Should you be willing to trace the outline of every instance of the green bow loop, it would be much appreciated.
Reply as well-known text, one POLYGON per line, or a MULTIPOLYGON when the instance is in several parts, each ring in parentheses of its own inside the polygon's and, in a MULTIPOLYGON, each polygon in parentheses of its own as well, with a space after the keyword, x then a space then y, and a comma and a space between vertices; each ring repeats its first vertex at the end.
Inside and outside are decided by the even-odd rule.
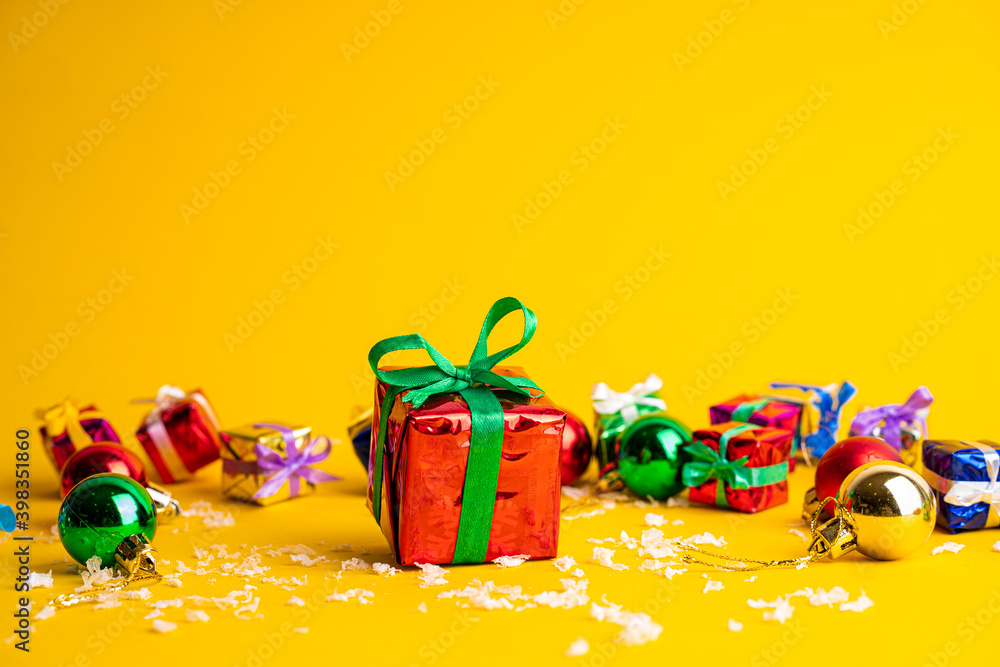
POLYGON ((381 521, 383 462, 388 417, 397 396, 407 391, 403 400, 417 409, 435 394, 459 393, 469 406, 471 420, 470 447, 454 561, 458 563, 483 562, 487 551, 495 502, 504 431, 503 409, 498 399, 487 386, 503 389, 526 396, 539 396, 545 393, 534 383, 525 377, 505 377, 493 372, 493 367, 525 346, 534 334, 537 324, 534 313, 514 297, 506 297, 494 303, 487 315, 468 364, 455 366, 420 335, 414 334, 387 338, 374 345, 368 355, 369 363, 377 379, 389 386, 381 406, 374 465, 372 471, 373 512, 377 522, 381 521), (519 310, 523 313, 524 327, 520 342, 493 354, 488 354, 488 339, 494 328, 505 316, 519 310), (379 370, 379 363, 384 356, 395 351, 421 349, 427 352, 434 365, 393 370, 379 370))
POLYGON ((685 485, 691 487, 700 485, 714 479, 733 488, 744 489, 749 488, 751 480, 749 470, 745 465, 750 458, 745 456, 733 461, 726 460, 724 456, 700 440, 686 447, 687 452, 695 459, 685 465, 682 472, 682 479, 685 485))

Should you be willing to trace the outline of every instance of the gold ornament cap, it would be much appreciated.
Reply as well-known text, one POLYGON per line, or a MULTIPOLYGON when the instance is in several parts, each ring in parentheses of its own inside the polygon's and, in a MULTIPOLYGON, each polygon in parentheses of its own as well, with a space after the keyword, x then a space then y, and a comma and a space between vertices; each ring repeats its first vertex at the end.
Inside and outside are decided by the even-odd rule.
POLYGON ((156 567, 157 550, 146 539, 143 534, 129 535, 119 545, 114 554, 118 567, 126 573, 128 580, 143 577, 157 576, 156 567))

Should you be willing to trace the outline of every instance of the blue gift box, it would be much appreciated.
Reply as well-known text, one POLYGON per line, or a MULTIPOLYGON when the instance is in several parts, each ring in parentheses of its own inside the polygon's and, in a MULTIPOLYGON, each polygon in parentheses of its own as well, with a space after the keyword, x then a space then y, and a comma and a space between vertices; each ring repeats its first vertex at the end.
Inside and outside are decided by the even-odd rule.
POLYGON ((937 492, 938 500, 938 524, 943 528, 952 532, 989 528, 1000 526, 1000 487, 997 483, 997 477, 1000 470, 1000 445, 990 441, 927 440, 923 446, 924 477, 937 492))

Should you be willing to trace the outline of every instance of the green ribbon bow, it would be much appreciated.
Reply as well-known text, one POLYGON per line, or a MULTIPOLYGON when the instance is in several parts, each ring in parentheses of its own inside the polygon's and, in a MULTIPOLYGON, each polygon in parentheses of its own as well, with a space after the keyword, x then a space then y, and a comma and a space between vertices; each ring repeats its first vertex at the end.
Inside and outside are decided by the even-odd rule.
POLYGON ((765 397, 757 400, 740 403, 732 413, 731 420, 737 422, 747 422, 754 412, 763 408, 770 402, 765 397))
POLYGON ((455 366, 418 334, 398 336, 385 339, 373 346, 367 358, 376 378, 389 386, 381 407, 372 479, 373 512, 377 523, 381 520, 383 458, 388 418, 397 396, 408 391, 403 400, 417 409, 434 394, 457 393, 468 403, 471 419, 471 434, 467 468, 462 495, 462 505, 453 563, 480 563, 485 561, 491 529, 497 490, 504 431, 503 408, 489 386, 531 396, 533 388, 539 397, 545 393, 528 378, 501 376, 490 370, 498 363, 521 349, 531 340, 537 325, 534 313, 514 297, 505 297, 494 303, 484 321, 478 340, 467 365, 455 366), (500 319, 520 309, 524 318, 524 328, 520 343, 490 355, 487 349, 489 335, 500 319), (386 371, 378 368, 381 358, 392 351, 425 349, 435 365, 386 371))
POLYGON ((682 482, 689 487, 699 486, 713 479, 717 480, 716 491, 716 506, 728 507, 725 492, 726 486, 736 489, 745 489, 773 484, 786 479, 788 474, 788 461, 768 466, 751 468, 745 467, 750 457, 745 456, 733 461, 727 460, 726 455, 730 439, 739 433, 759 427, 752 424, 741 424, 726 431, 720 438, 718 451, 714 450, 702 441, 697 441, 685 447, 694 460, 685 465, 682 472, 682 482))

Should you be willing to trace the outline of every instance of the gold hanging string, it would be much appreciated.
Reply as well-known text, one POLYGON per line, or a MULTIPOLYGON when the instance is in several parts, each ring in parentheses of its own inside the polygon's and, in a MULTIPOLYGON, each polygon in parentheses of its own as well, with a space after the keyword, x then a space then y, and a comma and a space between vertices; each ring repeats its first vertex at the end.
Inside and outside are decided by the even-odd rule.
POLYGON ((738 558, 730 555, 717 553, 688 543, 678 543, 675 550, 693 552, 719 561, 717 563, 686 554, 681 555, 681 561, 686 564, 696 564, 727 571, 738 571, 747 572, 774 568, 801 567, 827 556, 827 551, 817 539, 818 534, 817 526, 820 515, 828 501, 835 501, 838 522, 836 534, 841 534, 845 525, 845 509, 835 498, 827 497, 817 507, 810 522, 810 529, 813 539, 808 555, 799 558, 778 560, 762 560, 750 558, 738 558))
POLYGON ((58 608, 65 608, 81 604, 97 602, 102 594, 120 590, 133 583, 138 583, 142 582, 155 583, 161 580, 163 576, 158 573, 149 573, 138 571, 123 578, 113 580, 109 583, 94 587, 92 590, 81 593, 69 593, 60 595, 49 603, 58 608))

